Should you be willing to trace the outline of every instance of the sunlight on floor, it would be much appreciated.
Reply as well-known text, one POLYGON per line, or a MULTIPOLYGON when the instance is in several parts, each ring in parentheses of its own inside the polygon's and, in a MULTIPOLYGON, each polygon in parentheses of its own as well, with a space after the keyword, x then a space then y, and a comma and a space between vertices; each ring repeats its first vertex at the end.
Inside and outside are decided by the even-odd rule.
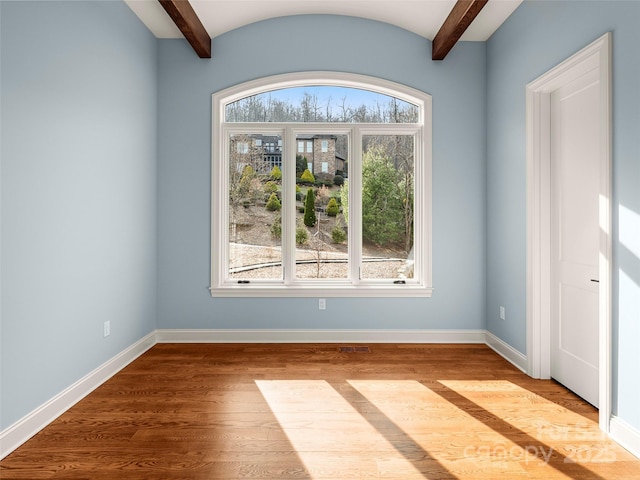
POLYGON ((631 460, 629 454, 610 440, 605 433, 601 431, 597 422, 510 382, 502 380, 492 381, 448 381, 442 380, 438 382, 480 408, 485 412, 517 429, 521 436, 542 448, 553 449, 554 456, 560 456, 564 463, 577 463, 588 469, 590 464, 612 463, 619 459, 631 460))
POLYGON ((325 380, 256 380, 256 384, 292 445, 313 478, 334 476, 341 471, 346 475, 350 464, 358 466, 358 470, 372 472, 374 476, 383 476, 387 473, 406 472, 405 478, 424 478, 416 468, 401 453, 397 452, 382 432, 377 431, 340 393, 325 380))
POLYGON ((368 381, 348 381, 351 385, 445 467, 456 474, 470 475, 480 467, 483 475, 500 474, 519 475, 536 474, 536 478, 544 476, 544 472, 580 474, 588 478, 601 478, 600 468, 618 460, 633 460, 629 454, 610 440, 600 431, 597 423, 508 381, 480 381, 442 380, 435 383, 431 389, 417 381, 368 381), (461 438, 458 444, 448 443, 445 451, 438 450, 438 433, 461 438))
POLYGON ((524 473, 525 469, 523 465, 540 463, 534 451, 522 449, 515 443, 503 437, 479 420, 428 388, 419 382, 413 380, 399 381, 351 381, 347 382, 408 435, 422 448, 428 451, 445 468, 458 474, 462 473, 465 478, 472 478, 493 471, 494 475, 524 473), (438 440, 446 437, 447 441, 443 443, 438 440))
POLYGON ((439 383, 467 399, 483 409, 538 440, 554 443, 572 438, 590 442, 599 441, 606 441, 606 436, 599 428, 598 423, 559 405, 508 381, 501 380, 491 381, 452 381, 440 380, 439 383), (561 422, 548 420, 550 418, 561 418, 561 422))
POLYGON ((352 380, 333 382, 325 380, 259 380, 256 384, 295 450, 313 478, 330 477, 340 471, 347 472, 352 464, 376 477, 413 478, 497 478, 501 476, 537 478, 607 478, 607 465, 620 460, 632 460, 631 456, 601 433, 596 422, 508 381, 439 380, 426 385, 414 380, 352 380))

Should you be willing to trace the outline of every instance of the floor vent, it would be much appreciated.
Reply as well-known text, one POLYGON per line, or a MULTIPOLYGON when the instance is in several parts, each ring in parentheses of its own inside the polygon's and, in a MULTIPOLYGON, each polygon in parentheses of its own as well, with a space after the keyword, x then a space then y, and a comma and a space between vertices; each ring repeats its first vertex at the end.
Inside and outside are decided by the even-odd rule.
POLYGON ((341 346, 338 350, 342 353, 370 353, 370 350, 368 346, 341 346))

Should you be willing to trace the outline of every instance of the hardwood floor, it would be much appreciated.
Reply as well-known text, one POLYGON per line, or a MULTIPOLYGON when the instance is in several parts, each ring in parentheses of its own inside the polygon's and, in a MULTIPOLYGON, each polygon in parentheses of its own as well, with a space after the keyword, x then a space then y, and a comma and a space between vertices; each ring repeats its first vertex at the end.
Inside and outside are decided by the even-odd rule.
POLYGON ((241 479, 252 478, 285 479, 328 479, 371 478, 416 479, 639 479, 640 461, 605 437, 598 429, 596 410, 553 381, 533 381, 483 345, 370 345, 370 352, 341 353, 338 345, 268 345, 158 344, 1 462, 0 479, 13 479, 241 479))

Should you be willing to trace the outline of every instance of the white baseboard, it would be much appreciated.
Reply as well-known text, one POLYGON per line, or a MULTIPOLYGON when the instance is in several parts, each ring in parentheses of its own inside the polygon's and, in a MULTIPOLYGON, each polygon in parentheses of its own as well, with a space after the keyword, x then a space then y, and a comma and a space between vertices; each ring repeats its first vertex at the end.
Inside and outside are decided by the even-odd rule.
POLYGON ((615 416, 611 416, 610 423, 610 430, 609 434, 611 438, 635 456, 640 458, 640 431, 629 425, 622 420, 615 416))
POLYGON ((517 350, 490 332, 486 331, 484 336, 486 336, 485 343, 492 349, 523 372, 527 374, 527 357, 517 350))
POLYGON ((150 348, 155 344, 155 331, 151 333, 115 356, 88 374, 0 433, 0 460, 5 457, 78 402, 150 348))
POLYGON ((251 329, 229 330, 218 329, 192 330, 178 330, 162 329, 156 331, 156 342, 161 343, 344 343, 348 342, 359 343, 485 343, 485 330, 299 330, 251 329))

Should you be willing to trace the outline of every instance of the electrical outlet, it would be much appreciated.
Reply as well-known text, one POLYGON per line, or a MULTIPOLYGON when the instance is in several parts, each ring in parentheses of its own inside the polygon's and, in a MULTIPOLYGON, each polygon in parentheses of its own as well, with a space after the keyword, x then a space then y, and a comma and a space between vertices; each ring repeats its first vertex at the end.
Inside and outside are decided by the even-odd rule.
POLYGON ((103 327, 103 333, 104 337, 106 337, 110 335, 110 321, 105 321, 103 327))
POLYGON ((505 320, 506 318, 505 312, 505 308, 504 306, 500 306, 499 311, 499 317, 501 320, 505 320))
POLYGON ((326 299, 322 298, 320 298, 319 301, 319 310, 325 310, 326 308, 326 299))

